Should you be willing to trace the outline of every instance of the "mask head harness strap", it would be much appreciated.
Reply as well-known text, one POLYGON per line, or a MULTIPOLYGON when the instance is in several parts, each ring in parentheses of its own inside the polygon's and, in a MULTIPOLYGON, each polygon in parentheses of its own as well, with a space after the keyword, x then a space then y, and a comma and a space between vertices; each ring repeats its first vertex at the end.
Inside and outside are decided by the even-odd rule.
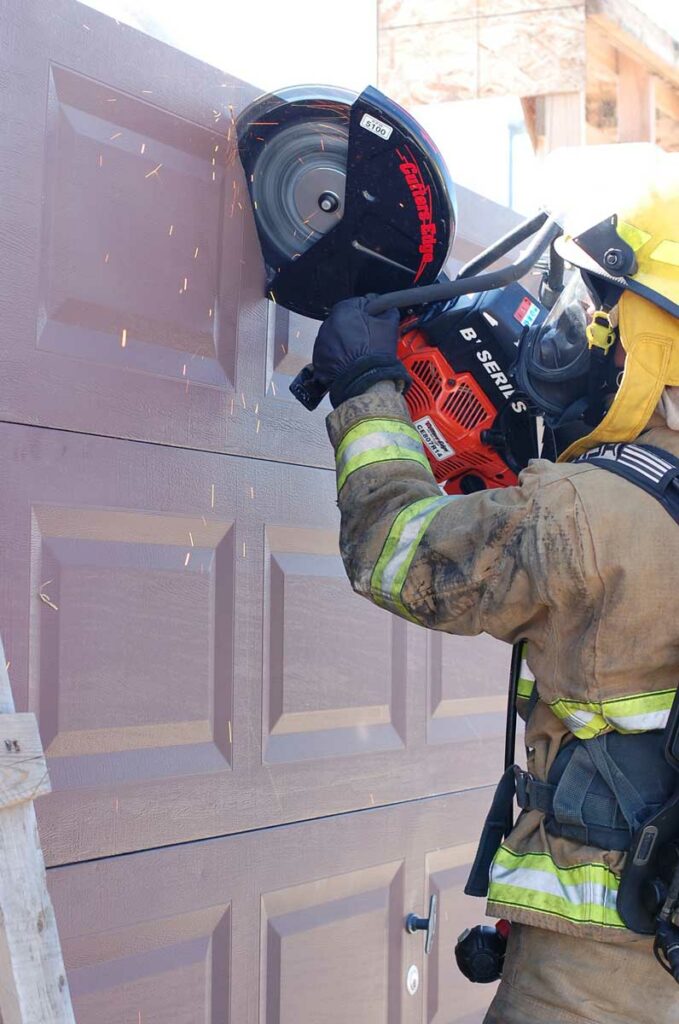
POLYGON ((617 376, 611 355, 618 333, 611 321, 611 311, 618 302, 624 290, 623 286, 581 270, 581 275, 591 293, 598 301, 598 306, 586 330, 587 345, 590 351, 590 367, 587 405, 582 419, 589 425, 596 426, 604 418, 606 398, 616 388, 617 376))

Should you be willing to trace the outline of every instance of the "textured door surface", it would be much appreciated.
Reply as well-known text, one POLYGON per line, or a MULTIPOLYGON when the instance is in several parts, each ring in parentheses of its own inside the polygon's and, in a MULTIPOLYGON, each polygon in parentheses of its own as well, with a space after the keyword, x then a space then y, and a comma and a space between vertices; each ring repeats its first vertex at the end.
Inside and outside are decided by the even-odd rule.
MULTIPOLYGON (((70 0, 6 0, 0 6, 0 304, 3 383, 0 389, 0 624, 18 709, 37 712, 54 790, 37 809, 80 1024, 341 1024, 473 1024, 490 994, 469 988, 454 972, 450 952, 457 934, 476 912, 460 894, 466 864, 501 758, 508 651, 496 642, 436 635, 392 617, 352 594, 339 558, 334 473, 322 415, 308 415, 287 393, 290 379, 309 358, 317 325, 263 300, 263 270, 234 144, 234 119, 258 90, 70 0), (405 935, 404 914, 424 912, 431 891, 441 898, 439 938, 426 959, 421 935, 405 935), (409 967, 418 969, 413 995, 404 984, 409 967)), ((514 216, 463 192, 465 223, 458 260, 510 226, 514 216)))
POLYGON ((473 987, 460 979, 451 954, 459 930, 478 916, 480 903, 459 895, 460 879, 472 855, 473 841, 481 821, 480 804, 488 793, 436 798, 273 829, 263 842, 258 832, 54 869, 48 874, 79 1024, 136 1024, 325 1024, 478 1024, 493 986, 473 987), (407 935, 403 924, 407 912, 423 913, 430 890, 440 897, 439 926, 430 955, 425 956, 423 934, 407 935), (419 982, 411 995, 405 980, 414 967, 419 982))

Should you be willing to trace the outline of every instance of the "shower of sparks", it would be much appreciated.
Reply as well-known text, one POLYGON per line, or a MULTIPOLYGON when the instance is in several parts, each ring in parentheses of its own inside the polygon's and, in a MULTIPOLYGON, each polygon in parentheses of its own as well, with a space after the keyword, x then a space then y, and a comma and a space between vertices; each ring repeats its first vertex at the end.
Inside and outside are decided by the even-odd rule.
POLYGON ((119 131, 110 136, 110 140, 114 140, 121 136, 122 136, 123 132, 119 131))
POLYGON ((191 555, 190 551, 186 553, 186 555, 184 565, 186 567, 188 567, 191 555))
POLYGON ((163 165, 160 162, 157 166, 146 174, 145 177, 147 179, 153 176, 156 176, 163 165))
POLYGON ((191 547, 195 547, 194 539, 191 531, 188 531, 188 534, 190 542, 191 547))
POLYGON ((172 223, 169 227, 169 233, 168 231, 169 236, 172 236, 174 230, 174 226, 172 223))
POLYGON ((140 148, 140 152, 142 156, 145 153, 146 143, 142 143, 140 148))
POLYGON ((211 486, 211 509, 214 510, 215 506, 215 486, 214 482, 211 486))
POLYGON ((123 327, 121 334, 121 347, 125 349, 127 342, 127 329, 123 327))

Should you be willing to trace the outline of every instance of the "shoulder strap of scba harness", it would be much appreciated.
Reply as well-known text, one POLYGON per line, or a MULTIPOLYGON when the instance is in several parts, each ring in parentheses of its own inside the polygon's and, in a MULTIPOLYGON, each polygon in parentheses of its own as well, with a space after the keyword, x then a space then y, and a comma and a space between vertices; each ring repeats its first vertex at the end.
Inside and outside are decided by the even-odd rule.
POLYGON ((576 459, 573 463, 589 463, 614 473, 635 484, 657 499, 677 523, 679 523, 679 459, 663 450, 654 446, 634 443, 615 443, 598 446, 576 459))

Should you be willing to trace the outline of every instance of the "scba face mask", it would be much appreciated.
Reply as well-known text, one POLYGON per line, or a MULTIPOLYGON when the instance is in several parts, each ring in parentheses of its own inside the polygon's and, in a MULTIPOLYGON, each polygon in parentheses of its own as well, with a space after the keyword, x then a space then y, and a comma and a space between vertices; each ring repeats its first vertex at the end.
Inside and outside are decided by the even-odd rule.
POLYGON ((542 324, 529 329, 521 343, 515 375, 518 386, 528 397, 549 426, 558 428, 579 420, 590 421, 593 412, 601 420, 607 397, 616 391, 619 373, 611 356, 598 349, 594 352, 587 335, 593 330, 606 328, 611 347, 617 336, 617 311, 614 307, 609 314, 601 314, 601 302, 592 285, 580 272, 574 272, 542 324))

